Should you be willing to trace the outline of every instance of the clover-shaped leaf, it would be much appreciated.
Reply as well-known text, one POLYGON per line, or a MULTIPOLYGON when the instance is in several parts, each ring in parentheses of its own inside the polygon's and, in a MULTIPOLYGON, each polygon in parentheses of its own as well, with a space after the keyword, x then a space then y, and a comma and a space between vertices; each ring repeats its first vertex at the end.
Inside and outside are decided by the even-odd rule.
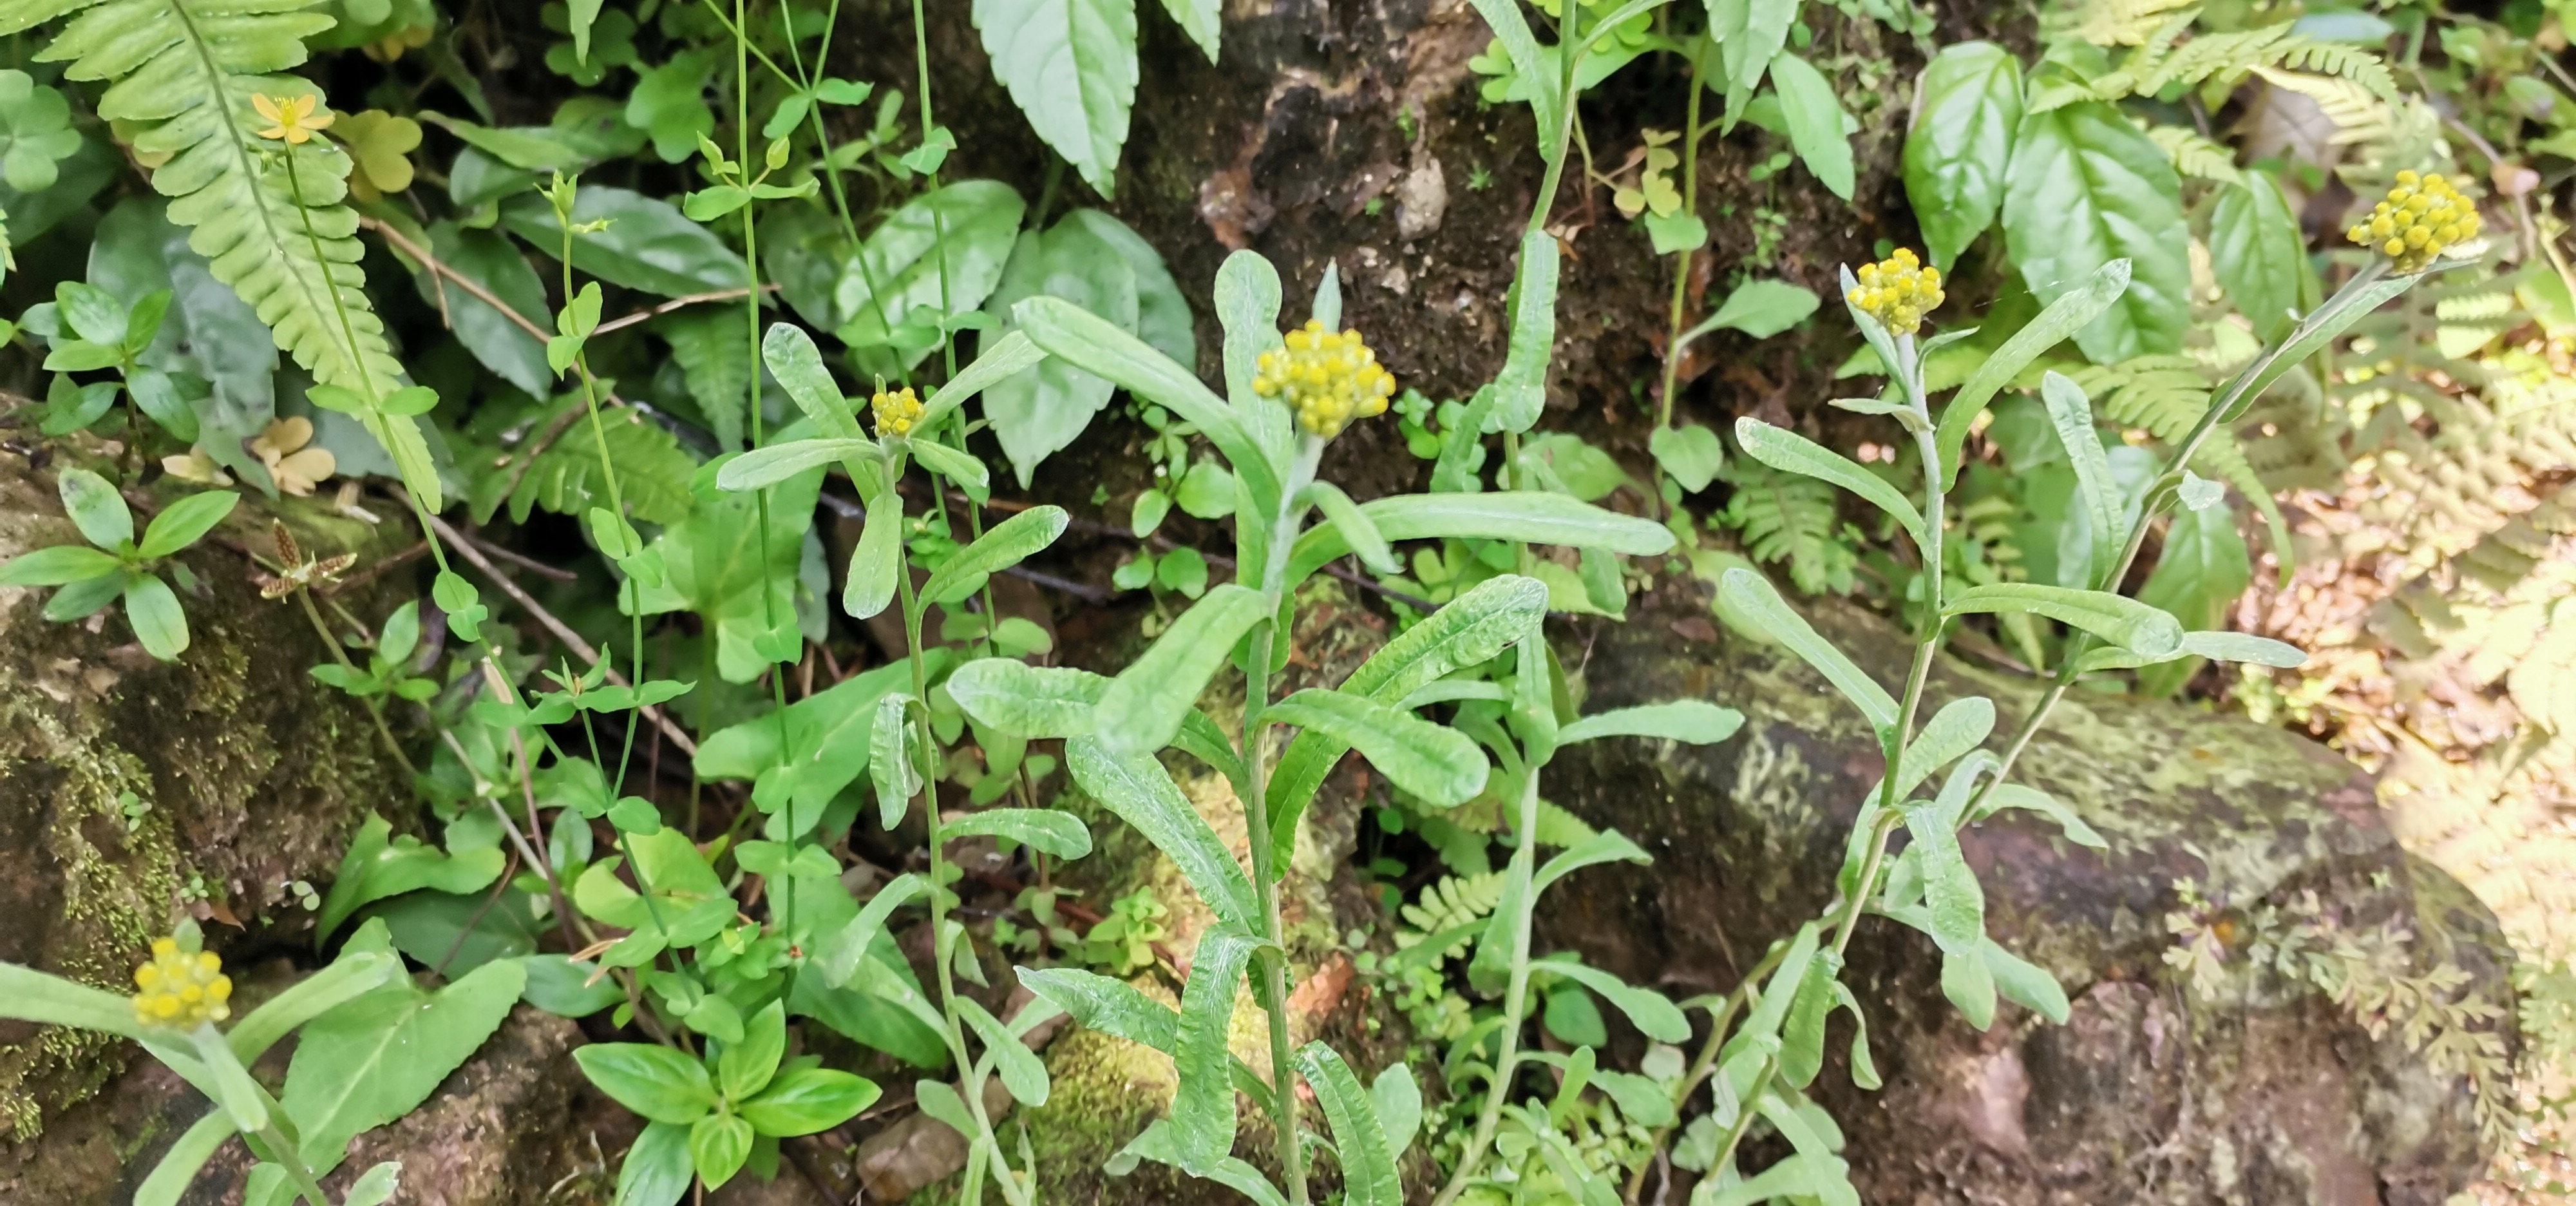
POLYGON ((356 168, 349 181, 352 194, 362 202, 408 189, 414 178, 414 166, 407 156, 421 145, 423 131, 415 120, 376 109, 343 116, 333 131, 348 148, 356 168))
POLYGON ((0 179, 20 193, 40 192, 53 186, 57 178, 57 164, 80 149, 81 135, 69 127, 70 106, 63 96, 52 88, 38 85, 27 72, 0 68, 0 179))

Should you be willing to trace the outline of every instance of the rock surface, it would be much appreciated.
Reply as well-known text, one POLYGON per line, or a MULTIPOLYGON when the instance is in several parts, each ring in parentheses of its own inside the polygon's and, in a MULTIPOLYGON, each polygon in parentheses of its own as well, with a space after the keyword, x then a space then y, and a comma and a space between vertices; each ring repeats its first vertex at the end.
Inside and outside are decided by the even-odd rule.
MULTIPOLYGON (((1978 1034, 1943 999, 1931 940, 1879 919, 1862 924, 1845 979, 1871 1008, 1869 1040, 1887 1087, 1874 1095, 1848 1087, 1848 1017, 1832 1024, 1819 1091, 1843 1125, 1862 1198, 1873 1203, 2320 1203, 2326 1206, 2436 1206, 2484 1167, 2474 1087, 2393 1038, 2378 1038, 2312 986, 2246 970, 2257 910, 2315 899, 2342 934, 2412 944, 2398 970, 2415 976, 2444 963, 2468 973, 2465 992, 2503 1003, 2511 956, 2491 917, 2440 871, 2404 856, 2380 817, 2368 777, 2329 750, 2292 734, 2198 709, 2077 692, 2060 705, 2014 775, 2068 805, 2109 840, 2107 853, 2077 846, 2032 813, 2003 813, 1971 829, 1962 842, 1986 889, 1991 936, 2056 975, 2075 1005, 2062 1027, 2005 1004, 1992 1030, 1978 1034), (2165 962, 2178 879, 2197 882, 2227 959, 2213 1001, 2186 989, 2165 962)), ((1586 711, 1680 697, 1710 698, 1747 714, 1744 732, 1716 747, 1597 741, 1562 753, 1546 779, 1548 795, 1596 824, 1618 828, 1657 856, 1651 875, 1578 874, 1549 897, 1541 937, 1677 997, 1730 989, 1770 943, 1825 907, 1849 823, 1883 765, 1859 715, 1786 651, 1707 625, 1694 600, 1666 597, 1559 650, 1591 689, 1586 711)), ((1880 619, 1830 603, 1813 610, 1816 626, 1893 689, 1908 655, 1902 639, 1880 619)), ((1968 693, 1998 703, 1998 748, 2038 694, 2026 681, 1943 659, 1925 709, 1968 693)))
MULTIPOLYGON (((401 781, 357 701, 314 685, 305 672, 329 654, 294 603, 261 600, 242 549, 269 550, 264 510, 245 504, 205 542, 176 559, 192 569, 203 589, 182 592, 192 643, 177 663, 159 663, 141 651, 115 605, 80 624, 51 624, 39 615, 48 590, 0 588, 0 958, 121 990, 147 942, 187 914, 206 922, 211 944, 231 957, 310 929, 291 884, 326 886, 358 813, 401 792, 401 781)), ((0 1021, 0 1140, 25 1141, 44 1130, 47 1116, 97 1089, 120 1061, 103 1037, 0 1021)), ((34 467, 16 450, 0 453, 0 559, 82 539, 61 508, 47 454, 34 467)), ((279 509, 313 552, 359 551, 362 566, 403 547, 403 534, 340 516, 316 501, 290 499, 279 509)), ((340 600, 372 625, 395 599, 355 590, 340 600)), ((178 493, 133 496, 166 505, 178 493)))

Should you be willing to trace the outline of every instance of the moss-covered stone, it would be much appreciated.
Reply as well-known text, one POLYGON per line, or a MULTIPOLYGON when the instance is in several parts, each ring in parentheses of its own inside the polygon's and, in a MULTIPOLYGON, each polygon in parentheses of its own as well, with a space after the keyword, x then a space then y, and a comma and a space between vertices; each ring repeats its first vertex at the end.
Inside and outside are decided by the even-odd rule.
MULTIPOLYGON (((0 957, 121 991, 146 942, 189 915, 206 923, 213 943, 233 957, 310 931, 291 883, 328 880, 358 812, 395 797, 401 785, 357 702, 312 684, 305 670, 329 655, 295 604, 260 600, 243 548, 267 549, 270 507, 252 502, 182 558, 200 584, 182 595, 193 643, 177 663, 161 664, 142 652, 115 606, 75 625, 51 624, 39 615, 45 590, 0 589, 0 957)), ((0 1021, 0 1136, 22 1143, 43 1132, 50 1114, 96 1091, 121 1064, 120 1045, 97 1035, 0 1021)), ((52 474, 0 456, 0 558, 81 539, 60 508, 52 474)), ((372 526, 293 499, 279 509, 311 550, 360 552, 362 563, 401 547, 408 533, 372 526)), ((341 601, 371 623, 387 600, 363 590, 341 601)), ((165 504, 177 493, 135 498, 165 504)))

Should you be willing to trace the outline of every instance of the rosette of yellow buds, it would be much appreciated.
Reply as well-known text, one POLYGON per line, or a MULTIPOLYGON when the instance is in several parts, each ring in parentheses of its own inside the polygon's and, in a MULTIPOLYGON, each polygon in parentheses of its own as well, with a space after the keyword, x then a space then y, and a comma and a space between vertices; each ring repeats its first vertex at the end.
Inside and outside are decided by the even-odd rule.
POLYGON ((222 974, 220 960, 213 952, 184 952, 175 938, 163 937, 152 943, 153 959, 136 969, 133 978, 138 990, 133 999, 137 1020, 145 1025, 191 1030, 202 1024, 221 1021, 229 1016, 228 1002, 233 988, 229 977, 222 974))
POLYGON ((872 396, 871 405, 877 433, 880 438, 904 437, 910 434, 925 412, 925 406, 917 397, 913 389, 908 387, 890 392, 881 388, 872 396))
POLYGON ((1939 268, 1922 265, 1910 249, 1899 248, 1886 260, 1862 266, 1855 274, 1858 285, 1847 294, 1847 300, 1895 335, 1913 335, 1920 327, 1924 316, 1944 301, 1939 268))
POLYGON ((2396 172, 2394 187, 2367 217, 2350 228, 2347 236, 2352 242, 2375 249, 2390 257, 2398 274, 2423 272, 2443 252, 2478 235, 2482 222, 2473 204, 2439 173, 2420 176, 2412 171, 2396 172))
POLYGON ((1326 440, 1336 435, 1353 419, 1383 414, 1395 389, 1394 378, 1377 360, 1356 329, 1330 333, 1318 319, 1285 334, 1283 348, 1260 355, 1252 388, 1259 395, 1288 403, 1304 431, 1326 440))

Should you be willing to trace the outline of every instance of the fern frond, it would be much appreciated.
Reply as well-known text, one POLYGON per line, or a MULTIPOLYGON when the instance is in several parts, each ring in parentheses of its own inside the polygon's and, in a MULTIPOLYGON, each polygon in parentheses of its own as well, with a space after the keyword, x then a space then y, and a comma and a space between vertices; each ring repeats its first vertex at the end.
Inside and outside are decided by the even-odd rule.
MULTIPOLYGON (((1424 888, 1416 902, 1399 910, 1405 926, 1398 929, 1394 940, 1399 950, 1410 949, 1446 931, 1457 930, 1485 919, 1498 907, 1505 888, 1506 873, 1499 870, 1468 876, 1449 875, 1424 888)), ((1472 931, 1451 940, 1439 954, 1444 959, 1467 947, 1474 939, 1472 931)))
POLYGON ((2336 127, 2336 133, 2327 140, 2331 145, 2344 146, 2384 141, 2397 127, 2400 101, 2393 102, 2371 87, 2355 79, 2306 73, 2265 66, 2256 68, 2254 73, 2271 85, 2310 98, 2336 127))
POLYGON ((1731 459, 1720 473, 1735 489, 1719 520, 1742 534, 1748 554, 1761 563, 1787 561, 1793 583, 1804 593, 1847 592, 1851 587, 1858 554, 1840 535, 1835 488, 1814 478, 1774 470, 1748 458, 1731 459))
POLYGON ((2186 26, 2201 10, 2189 0, 2092 0, 2078 9, 2063 31, 2068 35, 2099 46, 2138 46, 2153 37, 2158 30, 2179 18, 2186 26))
POLYGON ((2229 184, 2241 183, 2244 177, 2228 147, 2185 127, 2162 125, 2149 128, 2147 133, 2170 157, 2178 173, 2187 177, 2229 184))
POLYGON ((68 16, 72 19, 36 59, 68 63, 66 79, 107 83, 97 115, 131 130, 134 155, 150 166, 153 188, 170 199, 168 218, 191 230, 190 246, 210 261, 213 275, 248 302, 284 350, 319 383, 349 390, 363 401, 359 418, 391 454, 407 486, 433 511, 442 505, 434 464, 415 420, 381 405, 404 378, 365 290, 355 212, 343 204, 350 161, 334 142, 317 138, 295 147, 262 139, 251 98, 313 95, 311 82, 281 73, 306 61, 304 38, 332 27, 332 17, 306 10, 308 0, 0 0, 0 37, 68 16))

